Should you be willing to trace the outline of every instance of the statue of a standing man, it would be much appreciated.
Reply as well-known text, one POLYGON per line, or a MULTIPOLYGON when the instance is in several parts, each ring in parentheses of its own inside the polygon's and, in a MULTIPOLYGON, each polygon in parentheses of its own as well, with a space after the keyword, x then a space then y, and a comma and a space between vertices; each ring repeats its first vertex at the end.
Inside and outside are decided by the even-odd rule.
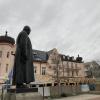
POLYGON ((34 77, 34 71, 33 64, 32 45, 29 37, 27 36, 30 34, 31 30, 29 26, 25 26, 21 32, 19 34, 17 38, 16 45, 15 61, 14 62, 13 78, 13 84, 17 85, 16 86, 16 88, 20 88, 24 86, 23 83, 29 84, 29 83, 34 81, 35 80, 34 77))

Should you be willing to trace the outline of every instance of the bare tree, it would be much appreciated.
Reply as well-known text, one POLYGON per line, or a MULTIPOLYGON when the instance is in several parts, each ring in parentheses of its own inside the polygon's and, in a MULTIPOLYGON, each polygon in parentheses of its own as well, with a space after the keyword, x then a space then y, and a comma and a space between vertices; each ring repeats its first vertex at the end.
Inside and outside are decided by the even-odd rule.
POLYGON ((52 61, 53 69, 53 73, 54 71, 53 77, 55 81, 55 82, 59 83, 60 81, 60 77, 61 71, 60 70, 61 66, 60 61, 61 63, 61 59, 59 54, 55 54, 53 58, 51 59, 52 61))
POLYGON ((58 96, 60 96, 60 77, 61 71, 60 70, 61 66, 60 62, 61 64, 61 58, 59 54, 55 53, 52 58, 51 60, 53 69, 53 73, 52 78, 53 78, 55 82, 57 82, 58 91, 56 92, 58 92, 58 96))

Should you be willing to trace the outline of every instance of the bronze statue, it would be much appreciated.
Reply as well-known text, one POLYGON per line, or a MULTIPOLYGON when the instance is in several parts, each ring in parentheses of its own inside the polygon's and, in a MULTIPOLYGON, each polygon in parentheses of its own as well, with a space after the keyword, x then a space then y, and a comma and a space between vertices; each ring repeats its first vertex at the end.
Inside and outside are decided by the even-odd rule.
POLYGON ((34 77, 34 73, 33 60, 32 49, 32 45, 29 37, 27 36, 30 34, 31 30, 29 26, 25 26, 21 32, 19 34, 17 38, 16 45, 16 50, 14 63, 13 78, 13 84, 16 85, 16 88, 20 88, 24 86, 23 83, 29 84, 29 83, 34 81, 35 80, 34 77))

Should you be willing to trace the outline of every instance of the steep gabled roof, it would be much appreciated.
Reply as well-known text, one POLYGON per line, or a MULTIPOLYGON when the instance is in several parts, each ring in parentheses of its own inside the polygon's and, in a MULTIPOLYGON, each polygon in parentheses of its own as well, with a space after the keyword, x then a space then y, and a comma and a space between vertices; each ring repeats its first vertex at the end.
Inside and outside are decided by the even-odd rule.
MULTIPOLYGON (((48 58, 49 58, 50 54, 52 54, 53 51, 58 50, 54 48, 55 49, 53 49, 49 51, 42 51, 33 49, 33 61, 36 61, 47 62, 48 58)), ((81 58, 78 54, 78 56, 75 60, 73 56, 69 57, 71 56, 62 55, 64 54, 59 54, 59 56, 60 56, 62 61, 68 61, 73 62, 82 63, 83 61, 82 60, 82 56, 81 58)))

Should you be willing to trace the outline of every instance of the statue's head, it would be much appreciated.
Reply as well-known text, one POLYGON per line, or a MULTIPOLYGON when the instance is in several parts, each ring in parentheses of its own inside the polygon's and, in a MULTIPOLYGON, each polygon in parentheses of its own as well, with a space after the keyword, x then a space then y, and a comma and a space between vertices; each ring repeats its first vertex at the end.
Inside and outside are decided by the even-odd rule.
POLYGON ((24 26, 23 30, 29 35, 31 31, 30 27, 28 26, 24 26))

